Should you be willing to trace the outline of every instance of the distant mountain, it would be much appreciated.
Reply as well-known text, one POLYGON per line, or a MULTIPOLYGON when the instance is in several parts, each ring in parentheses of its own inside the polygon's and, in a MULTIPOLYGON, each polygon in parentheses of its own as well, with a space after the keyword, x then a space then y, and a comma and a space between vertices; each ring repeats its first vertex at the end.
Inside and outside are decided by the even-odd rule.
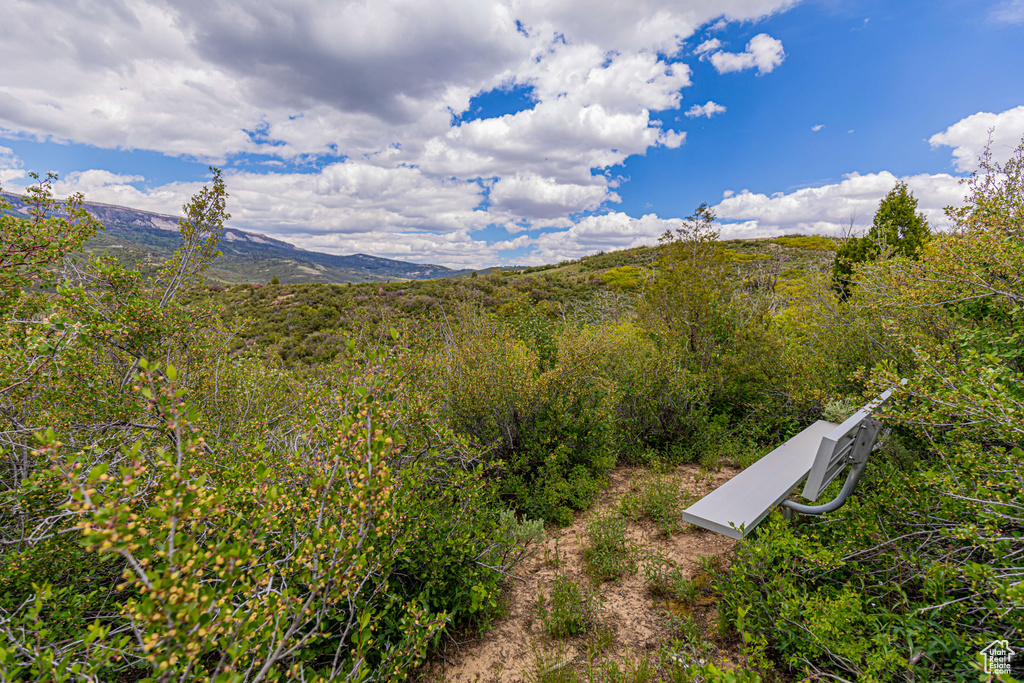
MULTIPOLYGON (((225 284, 269 281, 275 274, 282 283, 320 282, 325 283, 430 279, 463 275, 469 271, 456 271, 442 266, 418 264, 361 254, 342 256, 303 250, 289 243, 259 234, 228 227, 219 245, 222 255, 207 274, 208 282, 225 284)), ((115 255, 124 265, 139 263, 143 265, 161 262, 175 250, 179 243, 177 217, 114 205, 86 201, 85 208, 106 228, 85 245, 85 251, 115 255)), ((29 210, 17 195, 1 193, 12 206, 12 213, 27 214, 29 210)))

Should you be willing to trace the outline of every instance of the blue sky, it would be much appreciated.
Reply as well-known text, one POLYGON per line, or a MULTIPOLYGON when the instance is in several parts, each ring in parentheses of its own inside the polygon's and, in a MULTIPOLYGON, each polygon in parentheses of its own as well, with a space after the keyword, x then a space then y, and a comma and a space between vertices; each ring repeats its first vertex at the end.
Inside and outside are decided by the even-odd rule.
MULTIPOLYGON (((979 111, 1001 112, 1024 104, 1024 24, 995 23, 989 18, 992 6, 982 2, 853 2, 845 3, 806 3, 757 24, 738 26, 713 34, 733 44, 744 44, 754 33, 767 32, 784 43, 787 60, 769 75, 735 74, 718 75, 706 61, 694 64, 694 86, 686 90, 686 102, 712 100, 728 107, 726 114, 690 123, 686 147, 669 154, 655 152, 625 165, 633 181, 623 193, 623 210, 643 211, 648 202, 662 215, 680 215, 701 201, 716 203, 723 191, 744 189, 769 194, 840 181, 845 173, 887 170, 898 175, 956 172, 949 148, 931 148, 928 137, 979 111), (681 163, 699 165, 702 173, 684 173, 685 194, 677 194, 670 183, 662 182, 681 163)), ((668 124, 675 124, 679 111, 659 115, 668 124)))
POLYGON ((899 3, 870 0, 636 0, 415 0, 206 3, 199 0, 47 3, 12 0, 0 32, 0 184, 12 191, 25 185, 27 170, 59 172, 58 193, 81 191, 90 199, 173 214, 202 183, 212 162, 226 169, 233 226, 288 240, 302 247, 336 253, 356 252, 463 267, 554 262, 595 252, 651 243, 704 201, 716 208, 724 237, 804 233, 837 234, 850 225, 865 229, 878 202, 899 178, 907 181, 935 228, 945 227, 942 208, 963 196, 957 180, 972 171, 991 127, 996 158, 1005 158, 1024 135, 1024 0, 939 0, 899 3))

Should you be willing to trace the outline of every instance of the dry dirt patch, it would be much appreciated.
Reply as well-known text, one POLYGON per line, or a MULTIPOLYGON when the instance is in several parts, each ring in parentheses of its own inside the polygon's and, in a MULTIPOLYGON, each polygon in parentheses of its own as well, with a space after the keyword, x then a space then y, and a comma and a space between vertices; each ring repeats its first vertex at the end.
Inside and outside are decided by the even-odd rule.
MULTIPOLYGON (((555 575, 568 573, 583 585, 590 585, 583 559, 587 522, 601 511, 616 507, 623 496, 630 493, 643 470, 621 467, 610 473, 610 484, 592 509, 578 516, 571 526, 549 530, 543 543, 516 568, 506 596, 508 615, 498 620, 481 637, 462 642, 449 642, 426 668, 422 681, 509 683, 524 681, 534 666, 538 652, 557 652, 556 658, 568 666, 585 667, 588 655, 593 653, 595 639, 601 639, 601 660, 612 658, 625 663, 649 657, 663 643, 669 640, 667 612, 673 605, 652 595, 639 571, 612 582, 604 582, 597 589, 604 601, 598 616, 597 636, 584 636, 558 641, 545 634, 536 609, 538 591, 549 593, 555 575)), ((656 550, 676 564, 689 579, 699 571, 699 557, 726 557, 735 541, 690 525, 667 538, 647 519, 628 523, 625 537, 639 548, 656 550)), ((716 472, 704 472, 696 465, 683 465, 672 472, 696 500, 734 476, 739 470, 727 466, 716 472)))

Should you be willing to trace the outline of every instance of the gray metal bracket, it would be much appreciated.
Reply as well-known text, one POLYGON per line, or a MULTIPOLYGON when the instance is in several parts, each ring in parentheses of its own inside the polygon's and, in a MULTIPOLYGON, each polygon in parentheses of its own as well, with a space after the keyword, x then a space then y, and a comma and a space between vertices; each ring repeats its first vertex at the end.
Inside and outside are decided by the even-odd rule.
POLYGON ((802 514, 813 515, 820 515, 835 511, 842 506, 853 492, 867 464, 866 460, 853 465, 841 491, 836 498, 826 504, 818 505, 807 505, 788 500, 783 501, 781 505, 788 509, 802 514))
POLYGON ((839 494, 830 502, 819 505, 808 505, 788 500, 782 501, 781 505, 788 510, 809 515, 820 515, 835 511, 842 506, 853 492, 866 466, 871 453, 880 447, 878 440, 881 423, 876 419, 867 417, 860 424, 852 447, 844 458, 844 463, 851 466, 850 471, 839 494))

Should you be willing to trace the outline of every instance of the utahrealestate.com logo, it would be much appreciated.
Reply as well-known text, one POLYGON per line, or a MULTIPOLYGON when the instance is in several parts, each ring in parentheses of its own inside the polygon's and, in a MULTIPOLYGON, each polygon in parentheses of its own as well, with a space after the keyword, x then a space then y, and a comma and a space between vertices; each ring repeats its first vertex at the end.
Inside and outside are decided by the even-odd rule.
POLYGON ((1008 674, 1011 672, 1011 661, 1014 659, 1016 652, 1010 648, 1007 640, 996 640, 991 643, 980 652, 983 659, 984 672, 991 675, 1008 674))

